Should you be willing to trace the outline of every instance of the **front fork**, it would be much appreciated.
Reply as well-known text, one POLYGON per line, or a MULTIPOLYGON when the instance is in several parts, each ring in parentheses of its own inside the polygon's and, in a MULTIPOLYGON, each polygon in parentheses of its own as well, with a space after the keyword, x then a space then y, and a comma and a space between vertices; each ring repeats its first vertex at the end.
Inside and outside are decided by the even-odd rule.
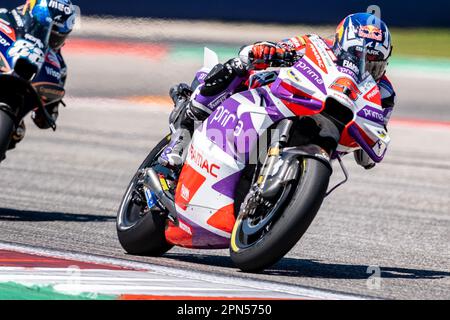
POLYGON ((287 143, 289 139, 289 133, 291 129, 293 124, 293 120, 288 119, 284 119, 279 122, 276 128, 275 135, 276 133, 276 140, 272 141, 270 146, 259 176, 257 180, 257 184, 258 188, 262 191, 268 183, 269 176, 271 175, 274 170, 275 164, 279 161, 280 155, 280 151, 287 143))
MULTIPOLYGON (((292 129, 294 119, 285 119, 280 121, 276 128, 276 139, 273 140, 269 149, 267 155, 255 184, 253 190, 260 199, 271 199, 277 196, 282 187, 286 185, 289 181, 296 179, 299 173, 301 167, 300 162, 302 158, 313 158, 325 164, 332 171, 330 155, 327 151, 320 146, 315 144, 310 144, 292 147, 287 146, 291 129, 292 129)), ((347 180, 347 175, 345 169, 343 169, 347 180)), ((335 189, 334 187, 329 193, 335 189)))

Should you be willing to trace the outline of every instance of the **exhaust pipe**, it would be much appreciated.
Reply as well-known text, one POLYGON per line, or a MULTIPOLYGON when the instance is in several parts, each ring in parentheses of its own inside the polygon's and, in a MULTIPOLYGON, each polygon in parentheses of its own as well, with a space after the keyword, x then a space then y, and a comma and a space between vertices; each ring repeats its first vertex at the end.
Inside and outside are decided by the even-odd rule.
POLYGON ((146 168, 144 176, 144 186, 148 188, 155 193, 155 195, 160 202, 169 212, 169 217, 175 222, 177 218, 177 213, 174 200, 171 195, 170 195, 163 190, 160 180, 158 176, 155 171, 151 168, 146 168))

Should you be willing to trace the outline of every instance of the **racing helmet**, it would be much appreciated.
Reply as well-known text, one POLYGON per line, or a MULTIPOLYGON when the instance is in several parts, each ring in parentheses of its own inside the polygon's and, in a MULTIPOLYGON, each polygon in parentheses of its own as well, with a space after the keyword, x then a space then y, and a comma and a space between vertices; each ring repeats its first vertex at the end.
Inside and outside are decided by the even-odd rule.
POLYGON ((27 1, 24 7, 24 12, 29 11, 36 19, 42 23, 50 23, 52 27, 49 38, 48 43, 52 49, 57 50, 61 48, 64 44, 66 39, 73 29, 76 21, 76 13, 73 5, 70 0, 27 0, 27 1))
POLYGON ((333 50, 338 60, 338 64, 351 70, 360 77, 365 76, 362 73, 368 72, 377 81, 384 75, 387 64, 392 51, 391 36, 386 24, 375 15, 367 13, 356 13, 348 16, 343 20, 340 23, 337 27, 333 46, 333 50))

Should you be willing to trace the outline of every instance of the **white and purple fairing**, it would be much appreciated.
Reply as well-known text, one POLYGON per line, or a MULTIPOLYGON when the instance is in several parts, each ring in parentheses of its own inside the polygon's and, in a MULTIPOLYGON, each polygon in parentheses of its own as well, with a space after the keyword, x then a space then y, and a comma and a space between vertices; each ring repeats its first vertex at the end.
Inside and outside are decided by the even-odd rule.
POLYGON ((380 104, 380 95, 376 83, 370 76, 359 82, 348 72, 336 66, 328 47, 320 37, 311 35, 305 56, 290 68, 281 68, 277 81, 270 86, 266 86, 235 94, 220 104, 194 133, 178 184, 175 199, 180 225, 167 228, 166 237, 170 243, 193 248, 227 248, 235 221, 234 203, 236 189, 239 183, 243 170, 249 162, 253 151, 262 135, 275 123, 286 118, 318 115, 323 111, 329 98, 338 101, 341 108, 348 108, 353 114, 353 119, 347 124, 342 132, 336 152, 344 154, 362 147, 376 163, 382 160, 389 141, 384 124, 383 111, 380 104), (353 100, 337 87, 342 83, 353 84, 353 100))

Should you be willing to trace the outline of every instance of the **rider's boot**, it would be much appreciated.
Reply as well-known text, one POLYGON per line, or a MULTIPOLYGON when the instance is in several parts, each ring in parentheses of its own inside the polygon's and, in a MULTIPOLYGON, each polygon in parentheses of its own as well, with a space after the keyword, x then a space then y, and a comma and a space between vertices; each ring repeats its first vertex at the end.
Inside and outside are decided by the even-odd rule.
POLYGON ((191 124, 186 114, 186 110, 192 90, 186 83, 181 83, 170 87, 169 94, 174 104, 174 109, 171 114, 169 120, 172 133, 171 136, 171 141, 160 156, 158 160, 162 165, 176 167, 181 165, 183 161, 183 155, 184 149, 190 139, 191 124))
POLYGON ((175 109, 171 117, 171 121, 172 135, 170 144, 168 145, 159 158, 160 163, 165 166, 177 167, 181 166, 184 161, 185 151, 191 140, 196 124, 200 124, 210 114, 193 106, 188 97, 184 94, 176 94, 176 92, 180 92, 180 84, 177 89, 172 88, 170 94, 175 104, 175 109), (177 108, 180 108, 180 112, 176 112, 177 108), (178 113, 175 116, 174 113, 178 113))
POLYGON ((209 105, 216 101, 224 100, 231 95, 234 91, 243 81, 247 72, 244 66, 240 60, 236 58, 228 61, 224 64, 218 64, 210 71, 204 80, 204 85, 197 88, 194 93, 191 92, 193 98, 186 99, 182 92, 185 85, 179 85, 171 88, 170 94, 175 104, 175 108, 170 117, 172 133, 171 143, 168 145, 159 158, 159 162, 164 165, 176 167, 181 165, 184 161, 185 151, 191 140, 192 135, 196 127, 204 121, 215 108, 209 105), (179 105, 182 107, 178 113, 177 110, 179 105))

